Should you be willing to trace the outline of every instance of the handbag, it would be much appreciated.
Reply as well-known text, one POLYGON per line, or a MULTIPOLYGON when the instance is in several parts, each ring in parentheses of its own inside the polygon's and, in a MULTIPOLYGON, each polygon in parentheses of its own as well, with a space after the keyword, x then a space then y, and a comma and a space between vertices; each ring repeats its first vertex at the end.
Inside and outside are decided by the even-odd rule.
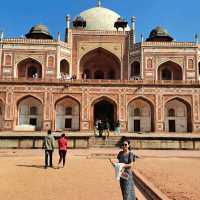
POLYGON ((124 171, 124 173, 123 171, 120 177, 121 178, 125 180, 128 180, 129 178, 129 174, 128 173, 124 171))

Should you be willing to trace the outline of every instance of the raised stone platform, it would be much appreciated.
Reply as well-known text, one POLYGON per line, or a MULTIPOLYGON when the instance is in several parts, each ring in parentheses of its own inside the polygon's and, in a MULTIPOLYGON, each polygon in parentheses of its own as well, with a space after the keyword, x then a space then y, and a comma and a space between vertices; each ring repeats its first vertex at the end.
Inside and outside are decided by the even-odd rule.
MULTIPOLYGON (((97 148, 111 148, 119 146, 121 141, 124 137, 128 138, 131 142, 131 145, 136 149, 158 149, 181 150, 200 150, 200 134, 195 134, 191 133, 183 134, 185 133, 178 134, 170 133, 172 134, 162 133, 158 133, 150 134, 152 133, 144 134, 136 134, 124 133, 117 135, 112 134, 109 138, 99 137, 95 137, 93 133, 69 132, 65 134, 67 135, 69 142, 69 148, 92 148, 90 147, 97 148)), ((46 135, 46 132, 0 132, 0 149, 7 148, 20 148, 24 149, 37 148, 42 148, 44 136, 46 135)), ((62 134, 58 132, 54 133, 56 139, 62 134)))

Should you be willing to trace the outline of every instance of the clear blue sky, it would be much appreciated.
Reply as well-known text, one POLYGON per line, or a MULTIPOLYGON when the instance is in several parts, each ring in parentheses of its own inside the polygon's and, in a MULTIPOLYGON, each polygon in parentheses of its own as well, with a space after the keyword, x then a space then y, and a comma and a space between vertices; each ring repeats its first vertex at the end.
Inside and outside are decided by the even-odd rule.
MULTIPOLYGON (((145 38, 148 37, 150 30, 157 25, 160 25, 166 28, 171 35, 178 41, 194 41, 194 34, 197 33, 200 35, 200 0, 135 0, 102 0, 102 6, 114 10, 127 20, 130 21, 131 16, 137 16, 137 40, 140 40, 141 33, 144 33, 145 38)), ((97 0, 33 0, 35 1, 15 0, 11 1, 1 0, 0 21, 0 30, 5 30, 5 37, 18 37, 28 32, 32 25, 39 23, 43 23, 49 27, 49 31, 55 36, 57 32, 61 32, 63 39, 64 37, 64 31, 66 26, 65 21, 65 17, 68 13, 73 18, 82 11, 95 6, 97 0)))

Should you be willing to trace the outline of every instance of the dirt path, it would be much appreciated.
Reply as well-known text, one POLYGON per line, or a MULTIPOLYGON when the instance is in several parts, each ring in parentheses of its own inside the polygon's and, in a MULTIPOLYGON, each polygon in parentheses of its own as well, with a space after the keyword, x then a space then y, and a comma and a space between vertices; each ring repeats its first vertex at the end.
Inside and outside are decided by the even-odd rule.
POLYGON ((199 200, 200 198, 200 158, 146 158, 137 160, 135 167, 139 170, 138 171, 141 173, 149 180, 153 183, 164 193, 170 198, 174 200, 199 200))
POLYGON ((87 159, 84 157, 72 157, 68 158, 66 167, 63 169, 49 169, 45 170, 41 165, 43 162, 43 157, 0 157, 0 195, 2 200, 51 200, 67 200, 65 199, 74 200, 121 200, 121 195, 118 182, 114 178, 114 172, 110 163, 106 160, 87 159))

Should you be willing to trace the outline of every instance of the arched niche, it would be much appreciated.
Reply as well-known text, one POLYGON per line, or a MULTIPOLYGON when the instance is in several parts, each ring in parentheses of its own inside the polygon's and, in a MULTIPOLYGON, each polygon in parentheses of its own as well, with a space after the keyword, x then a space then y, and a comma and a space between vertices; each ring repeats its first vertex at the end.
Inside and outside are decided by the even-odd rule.
POLYGON ((121 66, 120 61, 117 56, 106 50, 102 48, 98 48, 91 51, 84 55, 80 61, 80 72, 81 76, 88 71, 90 72, 88 77, 91 79, 120 79, 121 77, 121 66), (100 72, 101 72, 101 76, 96 74, 100 72), (103 77, 102 75, 103 72, 103 77))
POLYGON ((60 130, 63 131, 65 130, 76 131, 80 130, 80 106, 79 102, 75 99, 67 96, 57 101, 55 105, 56 113, 56 119, 55 123, 56 130, 60 130))
POLYGON ((42 66, 37 60, 30 58, 26 58, 28 59, 25 59, 18 63, 17 68, 17 74, 18 78, 42 78, 42 66))
POLYGON ((158 80, 183 80, 183 74, 181 66, 180 66, 177 64, 171 61, 168 61, 164 63, 159 66, 158 69, 157 74, 158 72, 158 80))
POLYGON ((21 127, 28 125, 34 126, 36 130, 42 130, 43 124, 43 107, 42 102, 38 99, 32 96, 27 96, 18 101, 17 105, 18 117, 18 126, 22 126, 21 127))
POLYGON ((148 100, 144 98, 140 97, 131 101, 128 105, 128 132, 149 132, 154 131, 154 107, 152 103, 148 100))
POLYGON ((164 128, 166 132, 191 132, 192 130, 192 123, 191 108, 190 104, 184 100, 180 98, 174 98, 166 103, 165 106, 165 126, 164 128))

